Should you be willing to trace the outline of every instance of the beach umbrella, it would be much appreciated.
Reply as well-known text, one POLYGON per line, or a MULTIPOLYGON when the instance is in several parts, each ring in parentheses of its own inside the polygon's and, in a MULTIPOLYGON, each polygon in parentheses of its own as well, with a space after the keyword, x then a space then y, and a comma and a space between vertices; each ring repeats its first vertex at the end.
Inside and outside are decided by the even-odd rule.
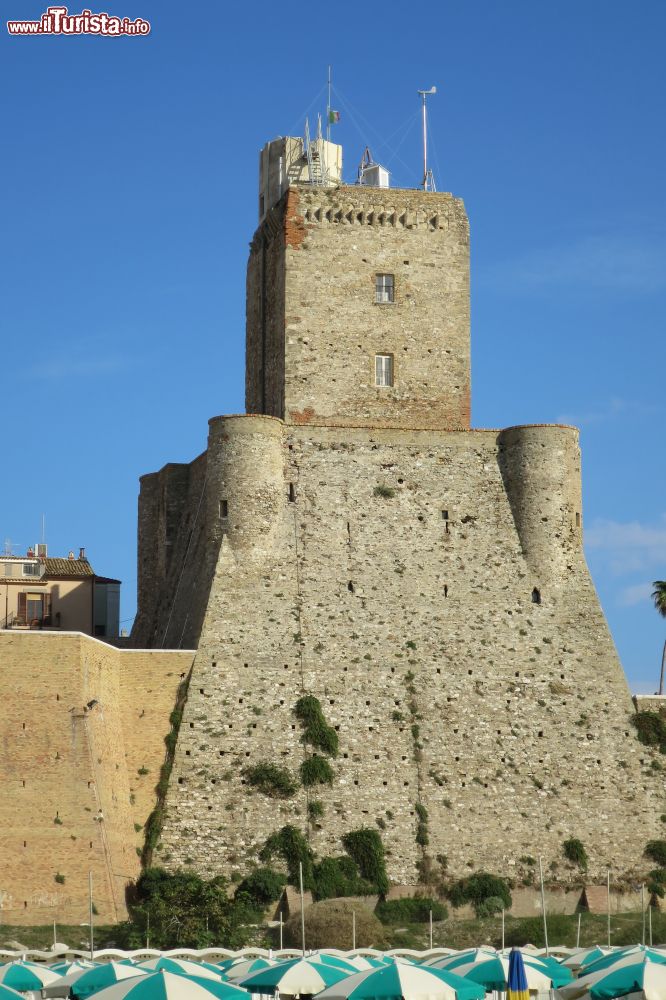
POLYGON ((328 987, 349 976, 349 971, 322 962, 313 957, 308 959, 298 958, 280 962, 270 968, 261 971, 239 981, 239 985, 253 993, 268 994, 280 993, 280 995, 295 996, 318 994, 328 987))
POLYGON ((619 962, 629 958, 637 958, 648 957, 653 961, 657 963, 662 963, 666 961, 666 953, 658 949, 647 947, 643 945, 636 945, 613 950, 592 962, 586 964, 578 975, 585 975, 615 966, 619 962))
POLYGON ((224 978, 228 981, 236 981, 251 975, 264 969, 271 967, 276 964, 274 960, 262 958, 253 958, 239 961, 230 966, 223 974, 224 978))
POLYGON ((0 1000, 25 1000, 25 997, 19 992, 9 987, 0 985, 0 1000))
POLYGON ((527 977, 524 962, 520 950, 513 948, 509 956, 509 965, 507 981, 507 1000, 529 1000, 529 993, 527 977))
POLYGON ((129 961, 124 960, 119 962, 112 961, 87 970, 78 970, 64 978, 52 987, 53 992, 44 991, 44 997, 69 995, 61 992, 55 992, 56 986, 67 987, 72 997, 79 998, 85 998, 119 981, 132 978, 148 975, 148 971, 139 968, 129 961))
MULTIPOLYGON (((483 985, 487 992, 497 991, 506 992, 508 983, 509 965, 509 959, 503 956, 486 954, 479 957, 478 961, 457 966, 454 970, 457 974, 483 985)), ((529 992, 548 992, 552 986, 557 986, 570 981, 571 977, 570 971, 560 967, 561 971, 559 975, 551 969, 538 964, 538 960, 524 958, 523 961, 529 992)))
POLYGON ((648 956, 635 957, 633 962, 623 962, 587 975, 562 990, 556 991, 556 996, 564 1000, 572 1000, 572 987, 582 985, 584 990, 573 995, 581 1000, 611 1000, 616 997, 629 996, 643 1000, 666 1000, 666 965, 652 961, 648 956))
POLYGON ((374 956, 367 956, 357 955, 347 959, 348 963, 353 966, 355 971, 366 971, 370 969, 385 967, 390 961, 389 957, 378 958, 374 956))
POLYGON ((577 969, 585 966, 613 952, 614 949, 602 946, 594 946, 583 949, 579 949, 562 961, 562 965, 573 969, 577 969))
POLYGON ((40 991, 44 987, 58 980, 60 976, 46 966, 22 960, 18 960, 0 965, 0 984, 19 992, 40 991))
POLYGON ((188 975, 200 978, 221 980, 225 977, 223 971, 218 967, 208 963, 160 956, 155 958, 140 962, 135 966, 148 972, 161 971, 167 971, 175 974, 188 975))
POLYGON ((452 955, 440 956, 436 958, 430 959, 425 963, 426 966, 454 970, 460 966, 469 964, 473 962, 485 960, 489 957, 494 957, 497 953, 495 949, 490 947, 483 947, 479 948, 467 949, 452 955))
POLYGON ((411 1000, 482 1000, 484 991, 482 987, 452 973, 436 969, 420 967, 397 960, 384 967, 356 973, 318 994, 317 1000, 411 1000))
POLYGON ((146 974, 140 978, 123 980, 107 987, 96 994, 95 1000, 248 1000, 247 992, 232 984, 219 980, 190 976, 161 970, 146 974))
POLYGON ((64 976, 79 969, 87 969, 95 967, 99 964, 89 960, 81 959, 74 961, 60 961, 50 965, 47 967, 61 976, 64 976))
POLYGON ((350 974, 357 972, 360 969, 348 959, 332 955, 325 953, 317 952, 307 957, 313 961, 319 961, 334 968, 340 969, 350 974))
POLYGON ((626 949, 624 954, 617 954, 615 962, 611 965, 590 971, 584 970, 580 977, 558 991, 562 1000, 574 1000, 587 994, 607 977, 616 973, 621 976, 641 975, 643 966, 647 961, 659 968, 666 966, 666 956, 660 953, 656 959, 647 954, 645 950, 638 951, 633 949, 626 949))

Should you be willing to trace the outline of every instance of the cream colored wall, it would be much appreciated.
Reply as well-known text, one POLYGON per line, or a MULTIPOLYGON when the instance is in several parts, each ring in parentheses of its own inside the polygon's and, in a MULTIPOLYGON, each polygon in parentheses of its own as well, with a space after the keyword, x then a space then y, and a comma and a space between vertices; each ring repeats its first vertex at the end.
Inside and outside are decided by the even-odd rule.
POLYGON ((15 577, 13 583, 5 583, 2 589, 0 600, 0 620, 4 621, 7 616, 17 615, 19 594, 23 593, 50 594, 52 603, 51 607, 52 623, 56 624, 56 614, 60 612, 60 628, 71 631, 92 632, 92 577, 83 579, 63 580, 54 580, 43 583, 25 578, 19 582, 15 577))

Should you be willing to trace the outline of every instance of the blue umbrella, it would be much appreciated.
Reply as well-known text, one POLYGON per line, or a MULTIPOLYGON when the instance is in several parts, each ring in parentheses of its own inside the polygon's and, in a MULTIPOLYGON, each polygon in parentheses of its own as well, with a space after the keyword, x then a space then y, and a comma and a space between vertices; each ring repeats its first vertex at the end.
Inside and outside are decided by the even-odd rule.
POLYGON ((507 1000, 529 1000, 529 991, 526 973, 522 955, 518 949, 512 948, 509 958, 509 967, 507 981, 507 1000))

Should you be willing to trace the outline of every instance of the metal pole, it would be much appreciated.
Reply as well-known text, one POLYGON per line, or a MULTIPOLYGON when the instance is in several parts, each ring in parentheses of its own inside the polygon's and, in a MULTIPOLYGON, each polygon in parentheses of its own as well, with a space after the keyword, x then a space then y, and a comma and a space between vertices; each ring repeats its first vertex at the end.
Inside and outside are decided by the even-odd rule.
POLYGON ((662 655, 660 676, 659 691, 659 695, 663 695, 664 679, 664 675, 666 668, 666 642, 665 640, 662 655))
POLYGON ((649 936, 649 944, 651 948, 653 943, 652 934, 652 907, 650 904, 648 907, 648 914, 649 936))
POLYGON ((283 915, 281 910, 280 913, 279 934, 280 950, 284 949, 283 948, 283 915))
POLYGON ((53 924, 53 947, 54 953, 56 948, 57 940, 56 926, 56 922, 54 919, 53 924))
POLYGON ((93 915, 93 877, 91 869, 89 872, 89 933, 90 955, 90 960, 94 961, 94 938, 93 915))
POLYGON ((146 936, 146 948, 148 949, 150 946, 150 913, 147 909, 146 936))
POLYGON ((422 111, 423 133, 423 161, 424 165, 423 180, 422 186, 424 190, 426 189, 427 179, 427 128, 426 105, 426 100, 425 91, 422 94, 422 111))
POLYGON ((433 916, 431 908, 429 914, 429 941, 430 951, 433 947, 433 916))
POLYGON ((326 130, 326 138, 327 142, 330 142, 330 121, 331 99, 331 67, 329 64, 328 69, 328 84, 327 99, 326 122, 327 123, 326 130))
POLYGON ((541 893, 542 911, 544 931, 544 940, 547 958, 549 954, 546 909, 542 862, 541 856, 539 856, 539 868, 541 893))
POLYGON ((581 921, 582 913, 579 911, 578 918, 576 948, 580 948, 580 941, 581 921))
POLYGON ((642 945, 645 946, 646 934, 646 919, 644 899, 644 884, 641 884, 641 901, 642 923, 642 945))
POLYGON ((607 943, 609 948, 611 944, 611 915, 610 892, 610 869, 608 869, 607 874, 607 943))
POLYGON ((502 908, 501 915, 501 948, 503 953, 505 947, 505 910, 506 909, 502 908))
POLYGON ((302 862, 299 862, 299 883, 300 891, 301 913, 301 934, 302 952, 303 958, 305 955, 305 932, 304 909, 303 871, 302 862))
POLYGON ((352 916, 352 949, 355 950, 356 948, 356 918, 355 911, 353 911, 352 916))

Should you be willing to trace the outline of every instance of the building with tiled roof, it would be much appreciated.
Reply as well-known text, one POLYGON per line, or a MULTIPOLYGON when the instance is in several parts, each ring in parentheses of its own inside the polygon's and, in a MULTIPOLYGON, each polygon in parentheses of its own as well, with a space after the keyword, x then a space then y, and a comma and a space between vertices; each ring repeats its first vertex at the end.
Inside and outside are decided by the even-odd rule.
POLYGON ((48 629, 78 631, 101 638, 117 638, 119 630, 119 606, 121 581, 113 578, 97 576, 81 547, 77 558, 72 550, 66 558, 48 557, 46 545, 40 544, 23 555, 10 554, 0 555, 0 584, 4 592, 0 598, 0 629, 48 629))

